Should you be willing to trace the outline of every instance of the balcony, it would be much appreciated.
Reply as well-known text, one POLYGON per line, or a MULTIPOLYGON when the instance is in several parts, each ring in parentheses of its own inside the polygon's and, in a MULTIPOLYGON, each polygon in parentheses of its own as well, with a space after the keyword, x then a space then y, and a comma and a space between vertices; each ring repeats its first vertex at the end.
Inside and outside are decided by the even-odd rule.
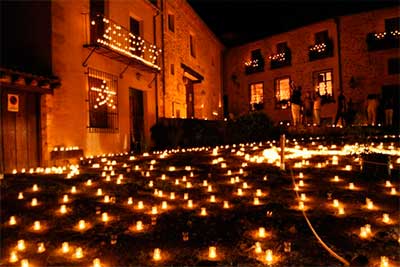
POLYGON ((124 27, 105 17, 102 15, 98 14, 93 16, 86 15, 90 23, 86 29, 89 29, 89 33, 86 34, 87 38, 86 43, 84 47, 93 49, 92 51, 84 63, 88 60, 92 52, 98 53, 123 63, 129 66, 134 66, 146 71, 153 72, 157 72, 161 69, 158 63, 158 58, 162 51, 154 45, 148 42, 139 36, 136 36, 124 27))
POLYGON ((366 43, 367 41, 368 51, 386 50, 387 49, 400 48, 400 31, 395 30, 395 31, 376 33, 371 33, 367 34, 366 43))
POLYGON ((317 44, 314 45, 309 47, 309 60, 312 61, 326 58, 334 56, 333 55, 333 44, 332 40, 329 39, 325 41, 325 42, 317 44))
POLYGON ((262 58, 256 58, 258 59, 253 59, 245 62, 245 74, 247 75, 259 72, 263 72, 264 70, 264 59, 262 58))
POLYGON ((269 56, 270 61, 270 65, 271 69, 276 69, 291 65, 291 52, 289 48, 284 52, 275 54, 269 56))

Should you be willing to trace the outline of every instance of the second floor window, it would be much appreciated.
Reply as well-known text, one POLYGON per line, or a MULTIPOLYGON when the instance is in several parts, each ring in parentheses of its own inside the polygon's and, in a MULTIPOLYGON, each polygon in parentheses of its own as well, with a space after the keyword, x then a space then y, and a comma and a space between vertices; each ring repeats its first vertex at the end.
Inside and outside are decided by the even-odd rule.
POLYGON ((172 32, 174 32, 174 15, 172 14, 168 14, 168 29, 172 32))
POLYGON ((315 44, 318 44, 327 43, 328 39, 329 41, 328 31, 326 30, 324 31, 323 31, 315 33, 315 44))
POLYGON ((394 18, 386 19, 385 22, 385 31, 388 33, 398 31, 400 31, 400 17, 396 17, 394 18))
POLYGON ((388 61, 388 74, 390 75, 395 74, 399 74, 400 72, 400 58, 390 58, 388 61))
POLYGON ((193 35, 189 35, 190 49, 190 53, 192 57, 196 57, 195 44, 194 36, 193 35))
POLYGON ((263 109, 263 102, 264 86, 263 82, 257 82, 259 83, 254 83, 250 84, 250 104, 251 110, 259 110, 263 109))
POLYGON ((328 70, 324 71, 314 72, 313 77, 314 88, 315 92, 319 92, 319 93, 323 99, 328 100, 333 99, 333 87, 332 70, 328 70))
POLYGON ((291 92, 290 85, 290 77, 289 76, 275 79, 275 98, 276 108, 285 109, 289 107, 290 103, 291 92))
POLYGON ((113 75, 104 72, 89 68, 88 78, 89 92, 89 129, 92 131, 114 131, 118 129, 118 106, 117 77, 113 75))

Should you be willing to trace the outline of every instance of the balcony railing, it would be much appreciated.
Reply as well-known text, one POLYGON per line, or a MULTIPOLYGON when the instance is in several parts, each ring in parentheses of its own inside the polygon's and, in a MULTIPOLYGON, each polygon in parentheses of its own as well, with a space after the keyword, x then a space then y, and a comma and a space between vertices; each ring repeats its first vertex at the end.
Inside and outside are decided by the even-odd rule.
POLYGON ((291 65, 291 53, 290 49, 286 49, 285 52, 278 53, 273 55, 269 56, 270 61, 270 65, 271 69, 275 69, 291 65))
POLYGON ((259 72, 263 72, 264 70, 264 60, 263 58, 259 58, 257 59, 253 59, 245 62, 245 74, 249 75, 250 74, 259 72))
POLYGON ((332 40, 329 39, 322 43, 319 43, 309 47, 309 60, 312 61, 322 59, 333 56, 333 44, 332 40))
POLYGON ((135 65, 149 71, 159 71, 160 67, 157 60, 162 51, 154 45, 145 40, 141 36, 136 36, 122 26, 100 14, 88 15, 89 26, 85 29, 89 29, 89 34, 86 34, 87 38, 86 43, 83 47, 91 47, 95 49, 94 51, 116 60, 124 63, 128 65, 135 65))
POLYGON ((368 50, 371 51, 382 50, 396 48, 400 48, 400 31, 395 30, 395 31, 376 33, 371 33, 367 34, 366 43, 367 41, 368 50))

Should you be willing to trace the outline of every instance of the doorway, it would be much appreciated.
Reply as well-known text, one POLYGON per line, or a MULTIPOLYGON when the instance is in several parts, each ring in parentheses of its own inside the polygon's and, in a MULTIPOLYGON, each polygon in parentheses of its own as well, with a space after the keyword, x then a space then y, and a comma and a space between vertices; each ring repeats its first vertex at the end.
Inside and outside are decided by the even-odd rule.
POLYGON ((131 139, 130 146, 130 151, 134 152, 139 153, 144 149, 144 100, 143 91, 130 88, 130 95, 129 99, 130 107, 131 129, 130 134, 131 139))
MULTIPOLYGON (((388 85, 382 86, 382 101, 384 101, 391 98, 393 101, 393 108, 394 106, 393 114, 393 118, 392 120, 394 128, 397 129, 400 127, 399 122, 400 124, 400 112, 399 108, 400 102, 400 84, 396 84, 394 85, 388 85)), ((384 115, 382 121, 384 122, 384 115)))
POLYGON ((194 90, 193 81, 190 81, 192 80, 186 78, 186 85, 185 83, 186 91, 186 96, 187 114, 187 118, 194 118, 194 90))
POLYGON ((0 172, 4 172, 8 173, 15 169, 20 170, 23 168, 29 168, 38 167, 40 162, 39 130, 40 116, 40 95, 35 93, 18 91, 13 89, 3 88, 0 88, 1 101, 0 110, 0 172))

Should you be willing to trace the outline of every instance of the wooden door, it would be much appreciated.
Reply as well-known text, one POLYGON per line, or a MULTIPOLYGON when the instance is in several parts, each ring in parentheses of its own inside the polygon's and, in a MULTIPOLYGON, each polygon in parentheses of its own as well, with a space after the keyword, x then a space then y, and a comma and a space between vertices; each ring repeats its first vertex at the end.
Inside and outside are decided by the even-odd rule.
POLYGON ((194 94, 193 83, 191 80, 187 79, 186 90, 186 96, 187 114, 187 118, 194 118, 194 94))
POLYGON ((5 172, 12 172, 13 169, 21 170, 23 168, 38 167, 40 159, 39 154, 39 116, 40 98, 39 94, 18 91, 1 88, 1 109, 0 150, 1 154, 0 161, 0 171, 5 172), (18 95, 18 110, 11 111, 9 110, 8 99, 9 94, 18 95))
POLYGON ((131 151, 137 152, 141 152, 143 148, 144 144, 144 105, 143 92, 139 90, 134 89, 130 89, 130 106, 131 128, 131 151))

